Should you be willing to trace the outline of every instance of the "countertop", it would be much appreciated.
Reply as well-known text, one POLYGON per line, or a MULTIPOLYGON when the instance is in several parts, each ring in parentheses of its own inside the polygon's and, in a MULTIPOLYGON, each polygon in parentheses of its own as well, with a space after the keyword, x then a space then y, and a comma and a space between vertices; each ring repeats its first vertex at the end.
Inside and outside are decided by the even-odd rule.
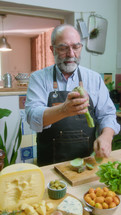
MULTIPOLYGON (((105 186, 103 184, 98 181, 100 180, 96 180, 96 181, 88 183, 82 184, 83 185, 74 186, 72 187, 66 180, 67 186, 67 191, 68 193, 73 195, 78 198, 82 201, 83 201, 83 196, 86 191, 87 193, 87 191, 90 187, 94 187, 95 188, 99 186, 101 187, 105 186)), ((40 167, 44 175, 45 179, 45 187, 47 187, 48 182, 52 181, 50 180, 61 179, 65 181, 65 179, 54 170, 54 165, 50 165, 46 166, 40 167)), ((111 157, 112 157, 116 160, 120 160, 121 162, 121 150, 115 150, 117 151, 112 151, 111 153, 111 157)), ((121 205, 120 205, 115 212, 115 215, 120 215, 121 213, 121 205)), ((44 198, 46 199, 48 198, 47 189, 45 191, 44 198)), ((119 196, 121 200, 121 195, 119 195, 119 196)))
POLYGON ((26 94, 27 92, 27 87, 17 87, 15 88, 0 88, 0 96, 6 96, 13 95, 17 95, 26 94))

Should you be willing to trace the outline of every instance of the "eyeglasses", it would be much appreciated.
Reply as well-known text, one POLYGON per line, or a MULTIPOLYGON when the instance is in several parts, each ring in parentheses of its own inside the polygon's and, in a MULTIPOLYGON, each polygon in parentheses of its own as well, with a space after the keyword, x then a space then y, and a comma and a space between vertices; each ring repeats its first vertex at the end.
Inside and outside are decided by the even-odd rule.
POLYGON ((64 54, 68 52, 71 47, 74 53, 79 51, 82 47, 83 46, 82 43, 75 43, 77 44, 73 44, 69 46, 65 44, 61 44, 56 46, 57 45, 52 46, 55 48, 57 48, 58 51, 62 54, 64 54))

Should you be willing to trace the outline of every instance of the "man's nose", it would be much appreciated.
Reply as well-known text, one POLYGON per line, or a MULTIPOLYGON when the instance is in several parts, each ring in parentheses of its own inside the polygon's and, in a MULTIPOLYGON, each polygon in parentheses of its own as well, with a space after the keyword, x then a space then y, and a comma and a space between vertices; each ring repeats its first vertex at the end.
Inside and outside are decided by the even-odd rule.
POLYGON ((67 56, 71 57, 75 56, 75 54, 73 49, 70 45, 70 47, 68 47, 67 54, 67 56))

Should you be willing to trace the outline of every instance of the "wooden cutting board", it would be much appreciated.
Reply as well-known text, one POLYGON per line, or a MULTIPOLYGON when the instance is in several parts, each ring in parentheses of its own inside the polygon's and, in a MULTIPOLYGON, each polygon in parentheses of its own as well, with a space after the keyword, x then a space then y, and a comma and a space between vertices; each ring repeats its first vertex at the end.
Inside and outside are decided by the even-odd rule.
MULTIPOLYGON (((52 203, 54 207, 53 210, 50 211, 45 214, 47 215, 52 215, 53 212, 57 210, 57 206, 68 196, 72 196, 74 198, 78 199, 79 201, 79 199, 72 195, 68 193, 62 198, 57 200, 51 199, 48 197, 49 198, 45 198, 46 203, 47 202, 51 202, 52 203)), ((84 206, 82 202, 81 202, 83 206, 83 215, 89 215, 89 213, 88 212, 84 210, 84 206)))
POLYGON ((98 179, 100 178, 95 174, 98 170, 98 166, 102 164, 103 163, 107 163, 109 161, 114 161, 114 158, 111 157, 107 158, 103 158, 102 162, 100 163, 96 163, 95 159, 93 157, 89 157, 84 159, 85 162, 90 163, 94 165, 94 168, 92 170, 88 170, 87 167, 83 172, 79 173, 78 172, 73 170, 71 166, 69 160, 68 162, 64 162, 60 164, 55 165, 54 168, 57 172, 63 176, 72 186, 74 186, 86 183, 97 180, 98 179))

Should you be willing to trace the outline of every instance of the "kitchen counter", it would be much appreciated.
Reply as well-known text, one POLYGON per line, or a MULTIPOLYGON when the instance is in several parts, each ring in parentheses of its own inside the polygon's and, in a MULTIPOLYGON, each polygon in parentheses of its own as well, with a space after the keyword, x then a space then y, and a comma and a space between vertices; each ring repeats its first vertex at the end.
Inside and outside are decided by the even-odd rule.
POLYGON ((27 87, 17 87, 15 88, 0 88, 0 96, 4 96, 15 95, 20 95, 28 93, 27 92, 27 87))
MULTIPOLYGON (((83 201, 83 196, 86 191, 91 187, 94 187, 95 188, 99 186, 102 187, 105 185, 101 183, 100 184, 99 180, 96 180, 96 181, 88 183, 82 184, 83 185, 74 186, 72 187, 66 180, 67 186, 67 192, 73 195, 83 201)), ((61 179, 65 181, 65 179, 54 170, 54 165, 50 165, 46 166, 40 167, 44 175, 45 179, 45 187, 47 187, 48 182, 52 181, 50 180, 61 179)), ((121 161, 121 150, 115 150, 117 151, 112 151, 111 153, 111 157, 112 157, 116 160, 117 160, 121 161)), ((120 215, 121 213, 121 204, 115 212, 115 215, 120 215)), ((45 200, 46 199, 48 198, 47 189, 46 190, 44 196, 45 200)), ((121 200, 121 195, 119 195, 119 196, 121 200)))

